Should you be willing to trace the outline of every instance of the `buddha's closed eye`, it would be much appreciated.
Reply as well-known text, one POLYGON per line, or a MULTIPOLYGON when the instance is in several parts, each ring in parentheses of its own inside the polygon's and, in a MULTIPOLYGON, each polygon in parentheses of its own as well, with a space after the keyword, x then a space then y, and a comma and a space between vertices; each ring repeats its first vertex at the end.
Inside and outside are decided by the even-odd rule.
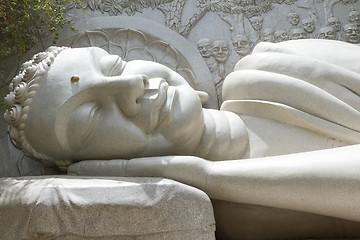
POLYGON ((100 60, 100 68, 102 73, 106 76, 120 76, 123 71, 125 67, 126 63, 126 62, 122 60, 119 56, 115 55, 107 55, 109 56, 102 57, 100 60))

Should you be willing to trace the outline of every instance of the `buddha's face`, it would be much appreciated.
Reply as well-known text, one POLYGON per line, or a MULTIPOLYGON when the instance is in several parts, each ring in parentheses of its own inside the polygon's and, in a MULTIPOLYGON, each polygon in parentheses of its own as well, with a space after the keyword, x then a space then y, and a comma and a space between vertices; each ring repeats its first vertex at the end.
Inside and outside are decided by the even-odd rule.
POLYGON ((336 36, 334 29, 331 27, 324 27, 320 29, 319 38, 320 39, 322 39, 335 40, 336 36))
POLYGON ((233 45, 235 50, 238 54, 243 56, 248 54, 251 50, 251 45, 249 40, 246 36, 240 35, 235 35, 233 39, 233 45))
POLYGON ((197 44, 198 48, 199 51, 203 58, 209 58, 212 54, 213 47, 212 44, 211 40, 207 38, 203 38, 205 39, 200 39, 197 44))
POLYGON ((297 26, 300 20, 300 18, 298 14, 293 12, 292 12, 288 14, 287 17, 288 20, 291 25, 296 26, 297 26))
POLYGON ((312 20, 308 18, 306 20, 305 18, 302 22, 303 29, 308 33, 312 33, 315 30, 315 26, 313 20, 312 20))
POLYGON ((199 144, 204 126, 201 102, 197 94, 179 74, 160 64, 144 61, 133 61, 126 63, 115 55, 110 55, 105 51, 99 48, 66 49, 57 56, 46 77, 41 83, 31 106, 25 132, 27 138, 30 144, 39 151, 55 158, 64 158, 69 160, 128 158, 142 156, 149 156, 169 154, 190 154, 199 144), (43 135, 39 136, 39 129, 43 135))
POLYGON ((292 32, 292 39, 296 40, 301 39, 305 39, 307 38, 307 34, 304 29, 300 28, 295 28, 292 32))
POLYGON ((214 42, 213 55, 216 60, 221 63, 226 62, 230 54, 229 46, 227 42, 222 40, 218 40, 214 42))
POLYGON ((335 17, 332 17, 328 19, 329 26, 330 26, 335 30, 333 31, 339 32, 341 29, 341 23, 339 19, 335 17))

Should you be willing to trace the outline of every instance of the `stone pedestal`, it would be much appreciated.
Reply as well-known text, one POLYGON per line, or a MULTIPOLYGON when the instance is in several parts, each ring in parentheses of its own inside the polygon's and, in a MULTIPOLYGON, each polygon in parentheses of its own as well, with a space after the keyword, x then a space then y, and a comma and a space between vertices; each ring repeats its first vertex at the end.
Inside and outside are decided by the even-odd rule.
POLYGON ((286 239, 359 239, 360 233, 360 223, 342 219, 296 211, 255 205, 234 203, 212 199, 213 206, 216 219, 216 240, 253 240, 286 239))
POLYGON ((0 179, 0 233, 1 239, 13 240, 24 239, 49 239, 64 240, 93 239, 122 240, 133 239, 152 240, 158 239, 187 240, 214 239, 215 223, 211 203, 207 195, 198 189, 170 180, 159 178, 97 178, 58 176, 51 177, 39 177, 5 178, 0 179))

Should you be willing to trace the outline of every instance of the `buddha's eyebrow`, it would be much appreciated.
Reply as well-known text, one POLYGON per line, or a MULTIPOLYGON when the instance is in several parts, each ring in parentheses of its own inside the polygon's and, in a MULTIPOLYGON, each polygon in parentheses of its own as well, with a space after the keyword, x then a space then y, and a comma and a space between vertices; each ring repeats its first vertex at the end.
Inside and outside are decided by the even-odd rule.
POLYGON ((123 71, 125 67, 126 62, 124 61, 119 57, 118 57, 114 63, 114 65, 110 68, 109 72, 111 76, 117 76, 121 75, 121 74, 123 71))
POLYGON ((98 62, 100 66, 100 70, 104 76, 120 76, 125 68, 126 62, 122 60, 120 56, 116 55, 108 55, 101 57, 98 62))

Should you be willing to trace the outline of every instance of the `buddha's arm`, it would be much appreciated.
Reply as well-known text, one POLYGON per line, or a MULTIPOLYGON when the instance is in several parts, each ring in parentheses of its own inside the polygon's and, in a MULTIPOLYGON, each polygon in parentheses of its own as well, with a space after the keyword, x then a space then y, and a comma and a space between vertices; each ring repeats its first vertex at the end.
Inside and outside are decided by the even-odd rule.
POLYGON ((360 221, 360 203, 359 199, 360 187, 360 145, 334 149, 271 157, 230 162, 215 162, 209 173, 207 194, 213 198, 252 204, 282 208, 342 218, 351 220, 360 221))
POLYGON ((360 221, 360 203, 359 199, 360 187, 360 145, 349 147, 297 154, 255 159, 217 162, 211 162, 195 157, 160 157, 144 159, 103 161, 91 161, 76 163, 68 169, 71 174, 88 175, 149 176, 167 177, 202 189, 212 198, 242 203, 255 204, 301 211, 353 220, 360 221))
POLYGON ((68 170, 68 174, 73 175, 109 176, 140 177, 163 177, 173 179, 199 188, 206 191, 206 180, 209 170, 213 163, 213 162, 208 161, 201 158, 190 156, 163 156, 161 157, 155 157, 137 158, 129 160, 121 160, 117 159, 113 160, 92 160, 82 161, 69 166, 68 170))

